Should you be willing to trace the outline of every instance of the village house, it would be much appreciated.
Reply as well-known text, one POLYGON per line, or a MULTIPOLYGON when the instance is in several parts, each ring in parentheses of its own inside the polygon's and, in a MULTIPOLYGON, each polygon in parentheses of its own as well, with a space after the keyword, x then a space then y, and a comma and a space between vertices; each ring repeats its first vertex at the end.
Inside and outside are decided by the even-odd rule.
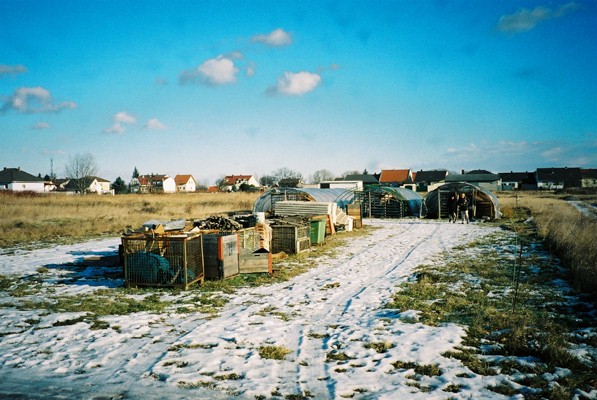
POLYGON ((230 175, 224 177, 223 182, 221 189, 225 191, 236 191, 240 190, 240 189, 243 184, 249 186, 260 187, 259 182, 255 179, 253 175, 230 175))
POLYGON ((351 174, 347 175, 343 178, 338 178, 335 180, 354 181, 361 181, 364 188, 369 187, 367 186, 379 185, 379 182, 375 175, 369 174, 351 174))
POLYGON ((379 179, 379 183, 381 186, 402 187, 406 185, 413 184, 414 180, 410 169, 387 169, 382 171, 379 179))
POLYGON ((332 181, 323 181, 319 183, 318 187, 324 189, 345 189, 356 190, 363 191, 363 181, 359 180, 334 180, 332 181))
POLYGON ((514 172, 510 171, 512 172, 498 173, 501 180, 501 190, 505 191, 514 190, 537 190, 536 174, 533 172, 514 172))
POLYGON ((492 191, 497 191, 501 189, 501 182, 500 178, 498 174, 494 174, 489 171, 483 170, 473 170, 466 173, 463 170, 461 174, 448 174, 446 177, 446 183, 464 182, 492 191))
POLYGON ((195 192, 197 189, 197 185, 196 181, 193 176, 189 174, 187 175, 180 175, 180 174, 175 176, 174 180, 176 184, 177 190, 180 192, 195 192))
POLYGON ((565 167, 563 168, 538 168, 536 171, 537 188, 540 190, 555 190, 567 188, 577 188, 581 187, 582 181, 581 169, 576 167, 572 168, 565 167))
POLYGON ((581 169, 581 180, 582 178, 581 186, 584 188, 596 188, 597 186, 597 169, 581 169))
POLYGON ((175 193, 177 188, 175 180, 167 175, 160 175, 153 174, 149 175, 141 175, 137 178, 133 178, 130 183, 131 191, 135 193, 175 193))
POLYGON ((416 192, 429 192, 434 190, 446 182, 446 176, 450 173, 446 170, 440 170, 421 170, 416 172, 414 178, 414 182, 416 186, 416 192))
POLYGON ((44 179, 32 175, 20 169, 20 167, 14 168, 10 168, 4 167, 4 169, 0 171, 0 190, 25 191, 30 191, 44 193, 45 184, 44 179))
POLYGON ((89 176, 84 178, 78 179, 68 179, 63 186, 64 191, 72 193, 79 193, 84 187, 84 192, 87 193, 105 194, 112 193, 110 181, 103 178, 98 177, 94 176, 89 176))

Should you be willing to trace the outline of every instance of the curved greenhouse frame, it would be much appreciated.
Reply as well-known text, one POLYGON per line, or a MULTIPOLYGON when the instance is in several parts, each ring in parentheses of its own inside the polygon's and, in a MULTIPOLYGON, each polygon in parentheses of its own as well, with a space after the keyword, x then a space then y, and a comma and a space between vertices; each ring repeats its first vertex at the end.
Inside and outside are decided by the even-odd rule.
POLYGON ((260 196, 255 202, 253 208, 253 212, 263 212, 267 213, 273 210, 277 201, 304 201, 327 202, 333 202, 343 209, 349 204, 354 203, 354 191, 343 189, 329 189, 307 188, 286 188, 282 189, 273 189, 260 196))
POLYGON ((295 188, 273 189, 260 196, 254 203, 253 212, 272 213, 275 209, 275 203, 279 201, 301 201, 332 202, 337 204, 339 208, 346 210, 348 204, 358 203, 361 207, 361 213, 362 217, 384 218, 425 217, 427 211, 424 199, 419 194, 408 189, 393 187, 377 187, 368 188, 362 191, 341 189, 295 188))
POLYGON ((428 212, 426 217, 433 218, 448 218, 448 210, 447 201, 451 193, 465 193, 470 200, 473 208, 473 215, 469 216, 475 219, 499 219, 501 215, 498 198, 494 193, 488 190, 472 184, 464 182, 454 182, 445 184, 428 193, 425 200, 428 212))
POLYGON ((355 202, 361 203, 361 212, 364 217, 379 218, 425 217, 427 211, 423 197, 412 190, 398 187, 388 187, 379 186, 366 188, 364 191, 355 192, 355 202))

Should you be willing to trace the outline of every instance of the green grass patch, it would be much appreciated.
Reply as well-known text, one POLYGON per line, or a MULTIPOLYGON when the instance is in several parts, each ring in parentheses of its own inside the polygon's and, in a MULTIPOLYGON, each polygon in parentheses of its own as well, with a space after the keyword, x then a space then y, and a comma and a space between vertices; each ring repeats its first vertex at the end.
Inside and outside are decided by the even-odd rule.
POLYGON ((372 342, 370 343, 365 343, 364 346, 367 349, 372 349, 379 353, 385 353, 390 349, 395 347, 395 344, 390 342, 372 342))
POLYGON ((258 348, 258 352, 261 358, 268 359, 278 360, 282 360, 289 354, 293 352, 285 347, 277 346, 263 346, 258 348))

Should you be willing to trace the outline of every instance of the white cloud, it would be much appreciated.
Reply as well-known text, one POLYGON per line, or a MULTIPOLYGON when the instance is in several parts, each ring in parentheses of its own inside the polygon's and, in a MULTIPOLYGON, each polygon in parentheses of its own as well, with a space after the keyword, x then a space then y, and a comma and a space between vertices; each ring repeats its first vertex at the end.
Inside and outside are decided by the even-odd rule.
POLYGON ((124 127, 121 123, 117 122, 110 127, 103 130, 104 133, 115 134, 122 134, 125 132, 125 128, 124 127))
POLYGON ((236 67, 231 59, 221 55, 216 58, 206 60, 194 70, 189 70, 183 71, 180 75, 179 80, 181 84, 192 83, 198 79, 207 84, 216 86, 226 84, 231 84, 236 82, 236 74, 240 71, 236 67))
POLYGON ((27 72, 27 68, 25 66, 18 64, 20 65, 14 65, 12 66, 8 65, 0 64, 0 78, 7 75, 14 75, 23 73, 27 72))
POLYGON ((161 130, 166 129, 166 126, 160 121, 157 118, 153 118, 148 120, 144 126, 145 129, 156 130, 161 130))
POLYGON ((253 42, 262 43, 272 47, 279 47, 286 46, 292 44, 292 36, 287 32, 280 28, 278 28, 268 34, 261 34, 253 36, 251 39, 253 42))
POLYGON ((122 111, 117 113, 112 116, 113 125, 111 127, 104 129, 103 133, 116 134, 122 134, 126 131, 125 125, 130 125, 135 124, 137 120, 136 117, 124 111, 122 111))
POLYGON ((51 127, 49 123, 41 121, 39 121, 32 126, 31 129, 40 130, 47 129, 51 127))
POLYGON ((321 76, 318 74, 302 71, 297 73, 285 72, 283 76, 278 79, 276 86, 268 89, 268 93, 273 94, 279 94, 293 96, 299 96, 312 91, 321 83, 321 76))
POLYGON ((136 123, 136 117, 124 111, 123 111, 116 113, 112 118, 114 122, 126 123, 127 124, 132 124, 136 123))
POLYGON ((18 89, 10 96, 5 101, 0 108, 0 112, 14 111, 20 113, 29 114, 40 113, 59 112, 65 109, 76 108, 76 103, 68 101, 69 102, 54 103, 51 94, 47 89, 37 86, 39 87, 22 87, 18 89))
POLYGON ((579 7, 576 3, 571 2, 566 4, 565 4, 556 9, 552 9, 544 6, 538 6, 531 10, 527 9, 522 9, 512 14, 504 15, 498 21, 497 29, 502 32, 513 33, 527 32, 535 28, 541 22, 552 19, 562 17, 578 9, 579 7))

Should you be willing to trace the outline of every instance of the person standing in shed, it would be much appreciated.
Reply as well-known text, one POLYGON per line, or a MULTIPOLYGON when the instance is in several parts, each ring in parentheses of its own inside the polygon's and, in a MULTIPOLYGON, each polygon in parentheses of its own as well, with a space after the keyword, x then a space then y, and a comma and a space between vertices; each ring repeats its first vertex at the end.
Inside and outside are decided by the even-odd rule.
POLYGON ((447 204, 448 211, 449 217, 449 222, 455 223, 457 219, 458 198, 456 193, 452 193, 449 198, 447 204))
POLYGON ((458 208, 460 215, 461 220, 463 225, 464 224, 466 220, 467 225, 469 222, 468 212, 469 202, 467 198, 466 197, 465 193, 461 193, 460 196, 457 201, 458 208))

